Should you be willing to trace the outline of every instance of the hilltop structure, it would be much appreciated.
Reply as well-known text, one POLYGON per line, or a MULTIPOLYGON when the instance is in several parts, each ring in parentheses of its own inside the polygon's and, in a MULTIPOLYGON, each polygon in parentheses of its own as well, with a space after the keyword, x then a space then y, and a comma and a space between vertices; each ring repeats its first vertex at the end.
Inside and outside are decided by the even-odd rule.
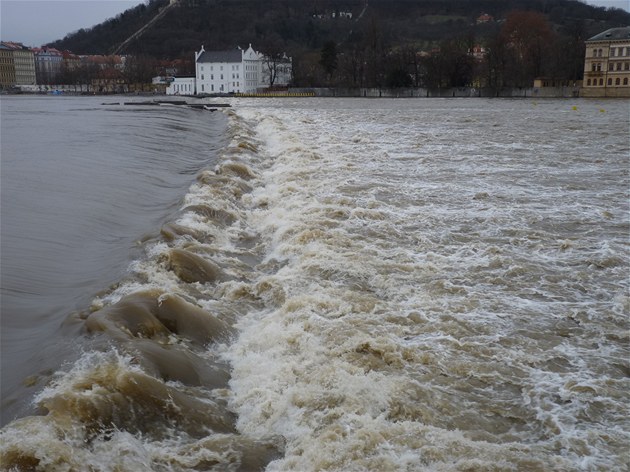
POLYGON ((583 87, 581 97, 625 97, 630 98, 630 26, 621 28, 612 28, 592 37, 586 41, 586 46, 583 87))
POLYGON ((166 92, 167 94, 192 95, 242 93, 254 93, 263 88, 274 86, 286 86, 290 83, 292 71, 291 59, 284 54, 278 55, 274 57, 255 51, 250 44, 248 48, 244 50, 240 48, 222 51, 206 51, 202 45, 200 52, 195 52, 195 76, 187 76, 175 77, 166 92))

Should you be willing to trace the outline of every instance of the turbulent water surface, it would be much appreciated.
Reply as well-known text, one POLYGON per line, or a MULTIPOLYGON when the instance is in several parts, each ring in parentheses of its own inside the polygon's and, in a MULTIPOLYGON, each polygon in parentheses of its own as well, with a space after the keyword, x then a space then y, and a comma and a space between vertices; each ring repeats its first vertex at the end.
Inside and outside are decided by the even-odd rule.
MULTIPOLYGON (((227 116, 226 144, 211 164, 190 154, 208 152, 202 145, 164 153, 158 165, 172 173, 171 160, 191 159, 187 193, 182 201, 154 221, 161 234, 143 243, 120 282, 98 295, 83 287, 87 309, 64 320, 65 338, 81 339, 82 351, 35 391, 36 414, 20 418, 3 427, 0 454, 4 466, 45 470, 243 470, 606 471, 627 470, 630 439, 628 392, 630 388, 628 298, 629 105, 627 101, 545 100, 234 100, 227 116)), ((167 113, 146 132, 161 138, 176 119, 167 113)), ((109 126, 92 129, 98 143, 116 138, 109 126)), ((203 141, 203 134, 187 125, 177 135, 203 141)), ((140 206, 158 204, 148 196, 137 195, 140 206)), ((104 107, 93 114, 96 120, 114 112, 104 107)), ((104 203, 104 208, 116 214, 127 210, 104 203)), ((145 178, 142 170, 130 180, 145 178)), ((52 234, 40 243, 52 244, 52 234)), ((28 280, 19 289, 28 293, 28 280)))

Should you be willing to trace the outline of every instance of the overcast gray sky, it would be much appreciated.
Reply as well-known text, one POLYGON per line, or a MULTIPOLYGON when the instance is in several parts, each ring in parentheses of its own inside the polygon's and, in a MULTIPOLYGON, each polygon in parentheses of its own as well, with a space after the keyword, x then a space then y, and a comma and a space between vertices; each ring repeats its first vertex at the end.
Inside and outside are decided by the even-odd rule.
MULTIPOLYGON (((68 33, 93 26, 113 17, 129 8, 142 3, 142 0, 0 0, 0 39, 4 40, 21 42, 28 46, 38 46, 62 38, 68 33)), ((630 0, 587 0, 586 3, 601 6, 622 8, 630 12, 630 0)))

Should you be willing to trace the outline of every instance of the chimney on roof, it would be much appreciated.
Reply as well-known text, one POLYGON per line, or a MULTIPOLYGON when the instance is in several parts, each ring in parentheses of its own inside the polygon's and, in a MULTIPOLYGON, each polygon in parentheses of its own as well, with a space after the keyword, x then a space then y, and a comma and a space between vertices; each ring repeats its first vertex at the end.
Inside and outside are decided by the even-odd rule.
POLYGON ((201 49, 199 52, 195 52, 195 61, 196 63, 198 59, 205 51, 204 46, 202 44, 201 49))

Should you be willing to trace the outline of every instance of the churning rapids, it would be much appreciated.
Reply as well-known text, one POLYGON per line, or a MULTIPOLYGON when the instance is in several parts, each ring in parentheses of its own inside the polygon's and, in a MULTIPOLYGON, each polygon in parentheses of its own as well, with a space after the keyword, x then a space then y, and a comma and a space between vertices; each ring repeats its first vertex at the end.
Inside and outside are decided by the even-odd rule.
MULTIPOLYGON (((4 426, 1 435, 0 458, 5 469, 58 471, 185 471, 189 470, 352 471, 621 471, 629 468, 630 427, 629 302, 629 105, 628 101, 548 100, 452 100, 232 99, 233 109, 220 113, 169 110, 153 131, 156 139, 178 114, 214 116, 227 122, 223 145, 212 160, 190 161, 186 145, 160 159, 198 163, 196 181, 190 176, 176 209, 162 213, 155 237, 147 237, 115 285, 92 291, 85 309, 67 317, 58 336, 80 346, 36 391, 30 411, 4 426)), ((110 128, 100 128, 101 140, 115 139, 110 128)))

